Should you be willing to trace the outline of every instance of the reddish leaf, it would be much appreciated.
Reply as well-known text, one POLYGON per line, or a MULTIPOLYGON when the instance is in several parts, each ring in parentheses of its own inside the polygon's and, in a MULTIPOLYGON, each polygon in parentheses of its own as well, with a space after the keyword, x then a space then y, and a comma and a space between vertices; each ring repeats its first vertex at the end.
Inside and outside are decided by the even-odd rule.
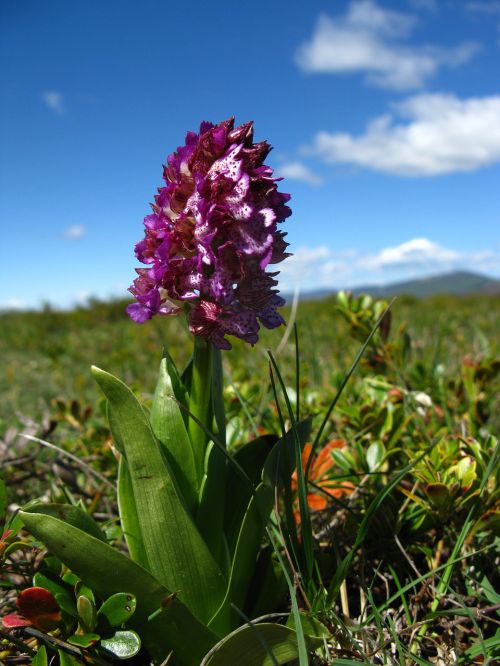
POLYGON ((17 599, 17 605, 21 614, 31 624, 35 627, 43 631, 49 631, 57 627, 61 620, 60 607, 52 593, 41 587, 32 587, 24 590, 20 593, 17 599))
POLYGON ((17 613, 14 612, 7 615, 0 620, 5 628, 16 628, 20 627, 31 626, 31 622, 17 613))

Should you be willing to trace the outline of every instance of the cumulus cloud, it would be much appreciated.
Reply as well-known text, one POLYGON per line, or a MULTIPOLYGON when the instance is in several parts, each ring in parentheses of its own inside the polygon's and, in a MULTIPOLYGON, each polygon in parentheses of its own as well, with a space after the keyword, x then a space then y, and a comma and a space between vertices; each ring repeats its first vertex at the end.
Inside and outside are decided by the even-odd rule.
POLYGON ((383 270, 399 268, 428 268, 445 267, 454 265, 461 257, 460 253, 443 247, 436 243, 426 238, 416 238, 393 247, 388 247, 383 249, 378 253, 372 256, 368 256, 360 259, 361 263, 365 268, 369 268, 377 270, 383 270))
POLYGON ((282 164, 277 171, 278 175, 289 179, 302 181, 314 186, 318 186, 322 184, 322 179, 312 171, 306 165, 299 161, 290 162, 282 164))
POLYGON ((422 94, 408 98, 394 107, 396 113, 379 116, 369 123, 364 134, 357 136, 346 133, 319 132, 314 139, 312 151, 331 164, 343 163, 357 165, 371 169, 401 176, 426 176, 473 171, 500 161, 500 95, 480 98, 459 99, 451 94, 422 94))
POLYGON ((82 225, 73 225, 66 228, 63 233, 64 237, 68 240, 78 240, 82 238, 86 235, 86 228, 82 225))
POLYGON ((292 256, 277 267, 280 271, 279 278, 280 289, 284 291, 291 291, 298 287, 302 289, 314 289, 330 286, 350 273, 349 261, 352 256, 352 252, 336 253, 326 246, 320 246, 313 248, 302 246, 295 250, 292 256))
POLYGON ((350 251, 344 252, 334 252, 326 246, 319 246, 315 248, 301 247, 280 266, 279 284, 282 291, 291 291, 297 287, 304 291, 322 288, 339 288, 352 287, 360 284, 381 283, 408 278, 423 277, 430 274, 436 274, 460 269, 489 273, 498 273, 500 254, 497 250, 462 252, 443 246, 428 238, 413 238, 398 245, 386 247, 374 253, 350 251))
POLYGON ((66 111, 65 107, 64 102, 63 94, 59 92, 55 91, 45 91, 42 95, 42 99, 45 105, 53 112, 58 115, 64 115, 66 111))
POLYGON ((306 72, 353 73, 365 73, 369 83, 385 88, 400 90, 419 88, 443 66, 456 66, 468 61, 478 49, 478 45, 470 42, 464 42, 452 48, 445 48, 433 45, 413 45, 402 41, 409 37, 417 22, 416 17, 411 14, 382 8, 371 0, 359 0, 351 2, 345 15, 333 19, 324 14, 320 16, 311 39, 300 47, 296 55, 296 63, 306 72))

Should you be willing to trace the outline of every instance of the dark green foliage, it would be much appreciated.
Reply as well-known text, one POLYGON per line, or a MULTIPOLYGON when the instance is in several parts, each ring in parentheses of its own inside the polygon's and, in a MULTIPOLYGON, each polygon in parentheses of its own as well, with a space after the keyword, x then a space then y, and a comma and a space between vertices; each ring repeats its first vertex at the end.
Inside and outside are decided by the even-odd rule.
MULTIPOLYGON (((498 651, 498 567, 500 524, 498 447, 493 437, 499 430, 498 300, 492 296, 413 298, 400 298, 367 345, 346 386, 345 377, 387 303, 356 295, 300 304, 297 323, 300 345, 298 364, 293 342, 278 353, 280 332, 266 332, 256 349, 236 341, 233 351, 224 354, 223 398, 227 419, 227 440, 235 461, 248 472, 254 485, 264 480, 256 494, 236 467, 227 466, 224 527, 229 535, 227 550, 241 562, 260 553, 250 595, 245 596, 235 569, 230 584, 240 602, 238 612, 251 618, 278 609, 294 623, 302 616, 302 635, 290 648, 302 655, 323 634, 328 640, 316 663, 349 663, 428 664, 455 658, 460 663, 487 663, 498 651), (309 459, 309 474, 300 475, 279 497, 270 492, 282 426, 288 431, 298 415, 303 420, 293 459, 280 461, 293 467, 306 440, 318 446, 309 459), (262 517, 278 502, 269 534, 271 541, 261 548, 262 517), (269 378, 266 345, 273 350, 275 393, 269 378), (329 442, 328 465, 321 469, 315 457, 329 442), (241 534, 238 519, 251 506, 241 534), (324 509, 305 513, 320 500, 324 509), (294 523, 301 514, 302 531, 294 523)), ((0 376, 0 438, 4 438, 6 497, 0 504, 23 503, 39 498, 85 508, 85 514, 65 506, 65 518, 100 541, 105 554, 110 543, 117 552, 127 544, 141 562, 142 543, 137 506, 123 506, 125 537, 116 522, 117 509, 110 486, 117 484, 118 468, 113 452, 135 444, 124 441, 92 382, 88 367, 95 362, 124 379, 147 409, 137 408, 138 422, 150 407, 154 433, 166 450, 173 445, 154 424, 160 411, 174 414, 180 447, 189 421, 185 412, 187 376, 157 385, 162 346, 166 346, 179 368, 186 367, 192 344, 180 320, 158 318, 141 327, 127 320, 123 303, 95 303, 73 312, 12 313, 0 316, 0 353, 4 362, 0 376), (13 436, 25 430, 60 447, 58 451, 13 436), (66 457, 66 451, 78 456, 80 465, 66 457), (114 436, 109 438, 108 416, 114 436)), ((75 599, 72 577, 46 557, 41 564, 35 559, 37 542, 20 532, 17 520, 5 526, 15 530, 0 540, 5 588, 38 584, 52 591, 69 619, 76 616, 87 637, 118 616, 128 628, 120 601, 105 599, 127 587, 101 589, 95 602, 83 588, 75 599)), ((146 609, 139 606, 130 625, 140 633, 153 622, 160 628, 164 611, 181 603, 169 586, 146 609)), ((106 661, 120 650, 134 652, 134 637, 118 635, 106 654, 106 661)), ((205 663, 216 663, 239 646, 231 638, 205 663)), ((132 482, 123 460, 117 485, 122 489, 132 482)), ((193 460, 185 459, 181 479, 196 476, 193 460)), ((200 653, 204 656, 215 639, 202 633, 200 653)), ((187 509, 194 512, 198 499, 181 490, 187 509)), ((220 429, 221 403, 206 406, 216 414, 215 427, 220 429)), ((71 663, 71 652, 62 651, 60 663, 71 663)), ((267 654, 254 640, 251 649, 267 654)), ((144 633, 143 644, 155 641, 144 633)), ((58 652, 47 643, 51 656, 58 652)), ((162 367, 173 366, 167 357, 162 367)))

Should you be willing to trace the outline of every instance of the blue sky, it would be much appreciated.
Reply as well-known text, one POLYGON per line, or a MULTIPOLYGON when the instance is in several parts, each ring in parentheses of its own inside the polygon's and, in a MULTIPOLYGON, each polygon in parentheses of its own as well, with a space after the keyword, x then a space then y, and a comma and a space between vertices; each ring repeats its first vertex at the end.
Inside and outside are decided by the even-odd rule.
POLYGON ((94 294, 100 297, 123 295, 134 276, 133 244, 142 237, 142 221, 160 181, 164 160, 203 119, 217 122, 234 114, 238 123, 254 119, 256 139, 266 139, 275 147, 268 161, 284 179, 280 189, 291 192, 294 215, 286 223, 293 257, 282 264, 282 288, 341 287, 369 282, 380 283, 462 267, 500 276, 500 2, 409 0, 350 1, 255 0, 251 3, 221 1, 178 3, 156 0, 87 0, 81 4, 64 0, 6 0, 0 4, 1 107, 0 218, 2 225, 0 307, 33 307, 45 300, 64 307, 94 294))

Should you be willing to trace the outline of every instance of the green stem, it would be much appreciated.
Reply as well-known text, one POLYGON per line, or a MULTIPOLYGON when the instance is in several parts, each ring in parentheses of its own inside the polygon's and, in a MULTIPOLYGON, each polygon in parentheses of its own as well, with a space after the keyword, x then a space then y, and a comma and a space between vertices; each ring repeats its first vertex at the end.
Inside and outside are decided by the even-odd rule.
MULTIPOLYGON (((209 430, 211 430, 211 418, 212 414, 211 397, 212 373, 212 362, 213 348, 211 344, 199 336, 194 336, 194 345, 192 374, 189 404, 189 411, 195 418, 209 430)), ((195 463, 199 484, 203 480, 206 447, 208 442, 208 437, 206 433, 193 418, 189 418, 188 431, 194 453, 195 463)))

